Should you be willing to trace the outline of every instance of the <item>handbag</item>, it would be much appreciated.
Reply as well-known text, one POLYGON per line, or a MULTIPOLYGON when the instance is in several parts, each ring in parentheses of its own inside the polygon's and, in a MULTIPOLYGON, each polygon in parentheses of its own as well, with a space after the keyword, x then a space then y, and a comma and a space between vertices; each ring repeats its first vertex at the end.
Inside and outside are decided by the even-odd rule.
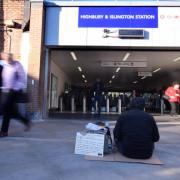
POLYGON ((163 97, 164 99, 169 100, 170 98, 170 97, 164 94, 163 97))
POLYGON ((30 99, 29 96, 29 94, 28 93, 21 90, 19 91, 14 91, 15 97, 15 102, 18 103, 28 103, 30 99))

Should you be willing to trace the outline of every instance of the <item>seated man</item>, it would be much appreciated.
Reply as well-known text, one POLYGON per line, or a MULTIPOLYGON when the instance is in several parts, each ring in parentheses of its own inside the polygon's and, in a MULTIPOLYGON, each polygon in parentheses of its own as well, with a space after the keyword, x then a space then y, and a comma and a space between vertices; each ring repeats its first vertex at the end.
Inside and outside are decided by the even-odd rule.
POLYGON ((120 115, 118 120, 114 129, 114 136, 115 142, 118 148, 122 154, 130 158, 139 159, 147 159, 151 157, 153 153, 154 147, 154 142, 157 142, 159 139, 159 133, 154 117, 143 111, 145 106, 145 102, 143 98, 140 97, 136 97, 138 98, 134 98, 130 103, 130 106, 128 111, 120 115))

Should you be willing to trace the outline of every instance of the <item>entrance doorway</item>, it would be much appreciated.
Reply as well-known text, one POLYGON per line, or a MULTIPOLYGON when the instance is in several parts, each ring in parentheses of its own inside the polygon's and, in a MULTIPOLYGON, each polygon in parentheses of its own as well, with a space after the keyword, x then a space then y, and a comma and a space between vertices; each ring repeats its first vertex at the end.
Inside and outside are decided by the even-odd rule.
MULTIPOLYGON (((71 49, 67 50, 57 49, 51 49, 50 58, 50 62, 49 79, 51 87, 49 87, 50 91, 50 96, 48 109, 50 113, 64 113, 69 114, 74 113, 83 114, 91 114, 96 113, 95 107, 98 105, 96 103, 93 107, 93 86, 97 78, 99 78, 103 84, 104 88, 101 105, 101 113, 106 114, 117 114, 127 109, 128 108, 128 104, 132 97, 137 96, 143 96, 146 101, 146 110, 153 113, 160 113, 161 109, 160 101, 164 90, 174 81, 179 81, 180 73, 180 55, 179 51, 155 50, 89 50, 80 50, 71 49), (127 67, 121 63, 119 67, 114 65, 106 67, 102 65, 105 62, 120 62, 125 64, 138 62, 142 63, 146 62, 147 66, 143 67, 127 67)), ((165 105, 164 110, 168 110, 168 105, 165 105)))

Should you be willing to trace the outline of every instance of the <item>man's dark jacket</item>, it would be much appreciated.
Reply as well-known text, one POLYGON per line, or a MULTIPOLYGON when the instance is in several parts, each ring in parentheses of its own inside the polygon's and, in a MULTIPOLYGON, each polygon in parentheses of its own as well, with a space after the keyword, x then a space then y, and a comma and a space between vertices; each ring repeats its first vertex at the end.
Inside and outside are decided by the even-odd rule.
POLYGON ((96 96, 102 95, 102 93, 104 90, 104 86, 102 82, 95 82, 93 86, 93 94, 95 91, 96 96))
POLYGON ((143 159, 150 158, 152 155, 154 147, 154 142, 157 142, 159 139, 159 132, 155 121, 153 117, 147 113, 137 108, 138 107, 133 107, 133 108, 119 116, 119 118, 116 124, 114 131, 114 138, 117 145, 121 152, 126 156, 132 158, 143 159))
POLYGON ((0 115, 2 115, 2 104, 1 106, 2 102, 1 93, 1 89, 3 84, 2 83, 2 73, 3 67, 4 66, 0 65, 0 115))
POLYGON ((3 67, 4 66, 0 65, 0 89, 1 91, 2 83, 2 73, 3 67))

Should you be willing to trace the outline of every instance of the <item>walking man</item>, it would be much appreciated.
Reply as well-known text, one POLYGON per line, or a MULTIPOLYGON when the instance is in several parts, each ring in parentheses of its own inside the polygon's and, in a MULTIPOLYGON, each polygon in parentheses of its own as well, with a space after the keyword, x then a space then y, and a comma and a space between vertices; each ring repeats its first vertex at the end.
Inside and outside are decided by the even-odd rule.
POLYGON ((17 102, 19 97, 20 93, 25 87, 25 72, 22 66, 19 62, 14 60, 12 54, 5 53, 1 53, 1 57, 3 61, 2 80, 2 86, 1 105, 3 118, 2 125, 0 133, 0 137, 4 137, 8 136, 8 132, 10 121, 13 117, 21 122, 26 126, 26 130, 30 129, 31 122, 29 120, 22 116, 20 112, 18 112, 17 102))

